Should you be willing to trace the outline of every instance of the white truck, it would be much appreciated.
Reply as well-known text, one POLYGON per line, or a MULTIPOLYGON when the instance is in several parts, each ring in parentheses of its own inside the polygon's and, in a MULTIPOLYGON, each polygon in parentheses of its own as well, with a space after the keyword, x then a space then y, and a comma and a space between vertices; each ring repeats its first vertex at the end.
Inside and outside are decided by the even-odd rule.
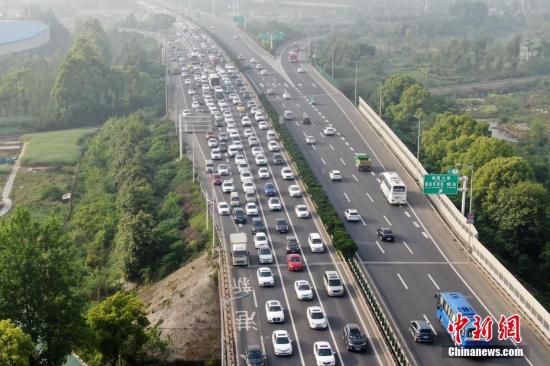
POLYGON ((248 258, 247 241, 247 234, 243 232, 239 233, 230 233, 230 239, 232 258, 232 264, 235 266, 248 266, 248 262, 249 262, 248 258))

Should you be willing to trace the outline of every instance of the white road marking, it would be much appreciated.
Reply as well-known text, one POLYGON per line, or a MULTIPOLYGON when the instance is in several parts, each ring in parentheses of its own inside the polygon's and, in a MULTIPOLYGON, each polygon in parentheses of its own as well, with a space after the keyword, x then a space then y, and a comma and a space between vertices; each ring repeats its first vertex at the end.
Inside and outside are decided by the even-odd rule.
POLYGON ((437 337, 437 333, 431 323, 428 319, 426 315, 424 313, 423 316, 425 320, 429 325, 432 330, 437 337))
POLYGON ((404 213, 409 219, 411 216, 408 211, 405 210, 404 213))
POLYGON ((323 132, 320 132, 321 137, 324 137, 323 132))
POLYGON ((352 146, 351 147, 350 145, 350 149, 353 153, 354 149, 352 146))
POLYGON ((301 107, 297 102, 296 104, 297 108, 301 108, 301 107))
POLYGON ((335 150, 335 149, 330 143, 329 146, 334 152, 335 150))
POLYGON ((351 201, 347 194, 345 192, 343 193, 345 197, 348 202, 352 202, 351 201))
POLYGON ((440 290, 440 287, 439 286, 435 281, 432 276, 428 273, 427 275, 437 290, 440 290))
POLYGON ((418 223, 415 221, 413 221, 413 225, 417 228, 419 228, 420 227, 418 223))
POLYGON ((409 246, 404 240, 403 243, 408 250, 411 254, 414 254, 412 250, 409 246))
POLYGON ((406 289, 408 290, 408 286, 407 285, 399 273, 397 273, 397 275, 399 279, 405 288, 406 289))
POLYGON ((372 171, 369 173, 373 176, 377 175, 372 171))
POLYGON ((282 107, 285 108, 286 108, 286 107, 285 103, 282 103, 282 107))
POLYGON ((376 244, 382 253, 385 254, 385 251, 384 250, 378 241, 375 241, 376 244))
POLYGON ((357 177, 353 174, 352 175, 353 179, 358 183, 359 183, 359 181, 357 177))
POLYGON ((314 150, 316 151, 317 150, 315 146, 316 145, 311 145, 314 150))
POLYGON ((373 199, 368 192, 366 194, 370 201, 373 202, 375 201, 373 199))
POLYGON ((427 239, 429 239, 429 235, 425 232, 423 231, 421 232, 423 236, 427 239))
POLYGON ((345 142, 346 146, 349 146, 350 145, 348 141, 345 142))
POLYGON ((360 214, 360 218, 364 226, 368 226, 367 225, 365 221, 360 214))
POLYGON ((392 225, 388 218, 384 215, 383 216, 383 217, 388 224, 388 225, 392 226, 392 225))
POLYGON ((377 182, 380 183, 381 183, 381 180, 378 178, 376 178, 377 182))
POLYGON ((321 157, 321 160, 324 165, 327 165, 324 159, 321 157))
POLYGON ((345 161, 341 158, 339 159, 343 165, 346 165, 345 161))
POLYGON ((254 304, 257 309, 258 305, 256 295, 255 290, 252 291, 254 304))
POLYGON ((294 120, 295 124, 298 126, 300 126, 299 122, 296 120, 294 120))
POLYGON ((316 87, 318 86, 314 83, 312 83, 313 88, 314 87, 316 87))

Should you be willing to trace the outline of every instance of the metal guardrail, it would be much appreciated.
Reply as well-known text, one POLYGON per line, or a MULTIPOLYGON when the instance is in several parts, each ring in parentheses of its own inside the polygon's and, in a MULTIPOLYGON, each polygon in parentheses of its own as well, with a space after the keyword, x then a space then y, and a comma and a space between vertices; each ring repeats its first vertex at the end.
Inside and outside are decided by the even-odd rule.
MULTIPOLYGON (((532 323, 536 332, 545 343, 550 344, 550 314, 536 299, 515 277, 477 238, 477 231, 473 225, 468 225, 466 219, 447 196, 427 195, 429 199, 437 211, 455 235, 460 239, 459 241, 466 249, 480 269, 489 275, 489 278, 497 284, 497 288, 502 290, 513 302, 516 306, 532 323)), ((417 184, 422 188, 425 169, 391 129, 362 98, 359 98, 359 110, 366 120, 379 135, 412 177, 416 180, 417 184)))

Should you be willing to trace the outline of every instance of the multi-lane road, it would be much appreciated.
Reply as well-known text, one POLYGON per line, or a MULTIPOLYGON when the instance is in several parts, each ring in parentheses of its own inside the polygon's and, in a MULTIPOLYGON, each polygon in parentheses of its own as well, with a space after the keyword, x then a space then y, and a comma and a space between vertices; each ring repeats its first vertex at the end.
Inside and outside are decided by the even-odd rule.
MULTIPOLYGON (((355 290, 350 279, 332 247, 327 244, 325 253, 311 253, 307 244, 308 233, 320 233, 325 243, 331 243, 306 192, 302 198, 289 196, 288 187, 292 184, 300 184, 299 176, 293 180, 283 180, 280 171, 282 166, 271 165, 273 153, 269 151, 265 130, 260 130, 256 121, 249 126, 268 159, 269 179, 258 178, 258 169, 247 143, 239 114, 225 93, 224 98, 230 107, 240 137, 244 145, 243 153, 248 163, 256 186, 259 215, 266 225, 269 242, 275 255, 273 264, 260 265, 252 239, 250 217, 245 224, 235 224, 231 216, 219 216, 216 211, 215 216, 229 264, 231 263, 229 237, 232 232, 247 232, 249 239, 250 265, 246 267, 231 267, 232 298, 222 301, 230 301, 233 308, 239 362, 244 364, 244 351, 247 344, 260 344, 267 356, 269 364, 309 365, 314 364, 313 343, 317 341, 329 341, 335 353, 339 365, 355 365, 364 364, 383 365, 392 364, 391 356, 364 302, 355 290), (348 323, 358 323, 368 338, 367 353, 349 353, 342 340, 343 327, 348 323), (286 235, 295 235, 301 246, 301 253, 305 266, 303 272, 288 272, 284 242, 286 235), (293 356, 275 359, 271 342, 272 331, 280 329, 287 330, 293 342, 293 356), (344 279, 346 294, 342 297, 329 297, 323 285, 323 272, 336 269, 344 279), (309 329, 305 310, 311 306, 322 306, 328 320, 328 328, 324 330, 309 329), (281 324, 269 324, 266 319, 265 303, 269 300, 279 300, 285 309, 285 322, 281 324), (270 212, 262 189, 265 182, 273 182, 283 207, 281 212, 270 212), (313 301, 302 301, 297 299, 294 289, 295 280, 307 280, 313 287, 313 301), (256 272, 259 267, 270 267, 274 274, 276 285, 272 288, 259 288, 256 272), (273 229, 276 218, 285 218, 290 224, 290 234, 279 234, 273 229), (306 204, 312 213, 312 218, 302 219, 296 217, 294 209, 297 204, 306 204)), ((211 184, 211 175, 205 172, 205 161, 211 158, 211 151, 205 138, 205 132, 194 134, 184 134, 187 149, 194 149, 195 164, 201 184, 215 204, 222 201, 229 202, 229 193, 223 193, 220 187, 211 184)), ((192 101, 188 91, 191 86, 184 83, 184 76, 171 76, 170 82, 173 89, 175 115, 180 115, 183 110, 191 110, 192 101)), ((214 165, 225 164, 230 166, 230 174, 226 179, 233 179, 236 191, 244 202, 244 195, 234 159, 224 155, 222 159, 214 161, 214 165)), ((188 49, 192 48, 192 42, 183 36, 182 45, 188 49)), ((215 134, 226 131, 226 122, 222 126, 212 128, 215 134)), ((281 146, 286 162, 285 166, 290 166, 288 157, 281 146)), ((240 86, 232 85, 233 90, 240 90, 240 86)), ((193 114, 187 119, 194 119, 193 114)))
MULTIPOLYGON (((246 74, 261 91, 266 92, 269 87, 275 93, 269 98, 279 113, 290 109, 297 117, 305 113, 314 121, 311 125, 301 125, 298 120, 285 122, 292 133, 337 210, 343 214, 344 208, 356 208, 362 216, 361 223, 345 225, 359 246, 358 255, 414 364, 425 365, 453 364, 462 365, 478 362, 467 359, 444 357, 450 341, 435 316, 434 292, 443 291, 459 291, 466 295, 476 310, 483 315, 491 315, 497 322, 501 314, 510 315, 516 312, 513 305, 502 295, 473 263, 422 194, 415 183, 351 103, 314 72, 309 64, 304 64, 305 73, 297 73, 298 64, 287 61, 290 44, 283 48, 280 59, 276 59, 259 48, 245 33, 223 20, 205 15, 199 21, 207 27, 215 26, 215 31, 225 45, 248 60, 254 56, 268 71, 268 75, 262 75, 252 69, 246 74), (383 171, 397 171, 408 185, 408 205, 400 207, 389 206, 380 191, 378 174, 383 171), (437 333, 435 345, 416 345, 408 333, 408 323, 414 319, 427 319, 437 333), (354 169, 353 158, 355 152, 367 152, 374 158, 373 172, 359 172, 354 169), (378 226, 390 226, 396 234, 396 242, 387 244, 377 240, 375 233, 378 226), (344 180, 338 183, 330 181, 327 173, 334 168, 343 172, 344 180), (331 125, 337 129, 337 136, 327 137, 322 134, 323 127, 331 125), (305 143, 305 135, 314 135, 318 142, 312 146, 305 143), (309 96, 315 96, 318 105, 313 106, 308 103, 309 96), (288 100, 281 97, 286 90, 293 97, 288 100)), ((526 353, 526 358, 484 359, 483 364, 547 364, 550 356, 547 346, 536 337, 527 323, 522 324, 523 343, 526 353)))

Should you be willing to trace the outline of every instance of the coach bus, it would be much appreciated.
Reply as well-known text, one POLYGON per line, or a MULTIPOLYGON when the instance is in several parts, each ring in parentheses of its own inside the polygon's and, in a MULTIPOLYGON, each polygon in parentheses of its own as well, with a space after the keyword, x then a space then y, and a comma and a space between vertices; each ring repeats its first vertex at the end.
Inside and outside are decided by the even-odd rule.
POLYGON ((218 75, 214 73, 210 73, 208 77, 208 83, 211 89, 214 90, 216 86, 220 86, 220 80, 218 75))
POLYGON ((384 172, 379 175, 380 181, 380 187, 382 192, 390 204, 401 205, 405 205, 407 201, 407 191, 406 187, 404 183, 400 177, 396 172, 384 172))
POLYGON ((475 316, 477 314, 464 295, 458 292, 443 292, 435 294, 436 302, 436 316, 439 320, 446 333, 449 335, 455 346, 460 347, 481 347, 488 346, 489 342, 486 340, 474 340, 473 336, 475 316), (460 332, 462 343, 457 345, 454 333, 449 332, 448 327, 450 322, 456 321, 458 313, 469 320, 468 324, 460 332))

